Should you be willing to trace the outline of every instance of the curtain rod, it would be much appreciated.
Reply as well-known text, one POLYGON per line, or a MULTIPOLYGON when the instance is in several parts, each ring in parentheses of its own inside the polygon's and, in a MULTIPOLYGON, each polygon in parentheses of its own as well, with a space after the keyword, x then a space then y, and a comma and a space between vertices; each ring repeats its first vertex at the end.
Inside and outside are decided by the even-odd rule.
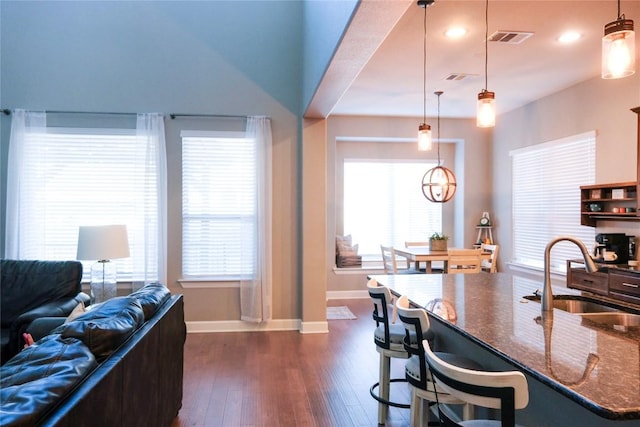
MULTIPOLYGON (((72 111, 50 110, 44 110, 45 113, 56 114, 76 114, 99 115, 135 115, 138 113, 116 112, 100 112, 78 111, 72 111)), ((12 111, 11 109, 1 109, 2 113, 6 115, 11 115, 12 111)), ((31 110, 34 111, 44 111, 42 110, 31 110)))
MULTIPOLYGON (((233 115, 211 114, 196 114, 174 113, 167 113, 163 115, 169 116, 171 119, 175 119, 178 117, 207 117, 228 118, 232 118, 245 119, 249 116, 243 115, 233 115)), ((76 111, 45 110, 46 113, 57 114, 73 114, 116 115, 135 115, 138 113, 114 112, 98 112, 76 111)), ((2 109, 1 112, 5 115, 11 115, 12 110, 8 109, 2 109)))
POLYGON ((245 119, 249 116, 243 115, 232 115, 210 114, 191 114, 175 113, 172 113, 168 114, 171 119, 174 119, 178 117, 204 117, 227 118, 232 118, 245 119))

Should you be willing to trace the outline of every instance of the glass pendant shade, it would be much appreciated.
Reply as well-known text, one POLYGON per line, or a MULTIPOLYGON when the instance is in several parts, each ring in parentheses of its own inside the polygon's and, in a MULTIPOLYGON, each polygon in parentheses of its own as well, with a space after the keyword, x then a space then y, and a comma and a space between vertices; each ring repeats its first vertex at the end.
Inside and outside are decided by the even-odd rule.
POLYGON ((452 171, 442 166, 439 165, 427 171, 423 177, 422 184, 422 191, 424 196, 431 202, 442 203, 446 202, 452 199, 456 191, 457 184, 455 175, 452 171))
POLYGON ((495 93, 484 90, 478 94, 477 109, 477 127, 495 127, 495 93))
POLYGON ((625 77, 634 74, 635 70, 635 37, 633 20, 620 18, 617 20, 606 24, 604 28, 604 35, 602 39, 602 62, 601 77, 604 79, 613 79, 625 77))
POLYGON ((432 149, 432 139, 431 126, 427 124, 423 123, 419 125, 418 140, 418 151, 428 151, 432 149))

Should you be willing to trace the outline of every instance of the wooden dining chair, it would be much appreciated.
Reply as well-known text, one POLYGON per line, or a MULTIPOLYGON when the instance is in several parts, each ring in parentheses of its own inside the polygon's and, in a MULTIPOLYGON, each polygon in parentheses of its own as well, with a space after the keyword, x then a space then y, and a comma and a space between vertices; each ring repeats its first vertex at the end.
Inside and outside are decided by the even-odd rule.
POLYGON ((408 263, 408 268, 398 268, 398 264, 396 258, 396 254, 395 250, 392 246, 388 246, 380 245, 382 255, 383 263, 384 270, 385 274, 413 274, 422 273, 421 271, 413 269, 408 263))
POLYGON ((448 250, 447 274, 460 274, 481 273, 481 249, 452 249, 454 248, 448 250))
POLYGON ((392 246, 388 246, 380 245, 382 255, 383 263, 384 270, 385 274, 397 274, 398 271, 394 248, 392 246))
MULTIPOLYGON (((426 241, 405 241, 405 248, 416 247, 428 247, 429 243, 426 241)), ((422 271, 426 271, 426 267, 422 269, 422 265, 421 267, 417 261, 416 264, 415 268, 422 271)), ((408 258, 407 261, 407 268, 411 268, 411 262, 408 258)))
POLYGON ((482 259, 481 264, 482 270, 488 272, 493 273, 497 272, 497 258, 499 250, 499 245, 494 245, 484 244, 481 249, 486 252, 490 252, 491 254, 490 260, 482 259))

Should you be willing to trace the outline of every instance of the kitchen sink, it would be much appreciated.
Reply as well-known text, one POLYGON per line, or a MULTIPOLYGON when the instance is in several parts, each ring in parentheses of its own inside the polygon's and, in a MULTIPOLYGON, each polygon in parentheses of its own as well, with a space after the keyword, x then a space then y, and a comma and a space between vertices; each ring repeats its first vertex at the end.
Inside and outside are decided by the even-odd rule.
POLYGON ((640 326, 640 315, 622 312, 617 312, 613 313, 584 313, 580 314, 581 318, 597 323, 613 326, 614 329, 640 326))
MULTIPOLYGON (((599 300, 583 296, 575 295, 554 295, 553 302, 553 307, 581 317, 587 326, 593 325, 615 330, 620 331, 638 330, 640 327, 640 312, 632 309, 630 313, 625 307, 620 307, 613 304, 609 305, 599 300)), ((536 302, 541 303, 541 296, 538 294, 524 296, 523 299, 536 302)))
MULTIPOLYGON (((622 311, 617 308, 602 304, 601 302, 583 296, 571 295, 554 295, 553 302, 553 307, 571 313, 616 313, 622 311)), ((541 295, 527 295, 522 298, 530 301, 541 302, 541 295)))

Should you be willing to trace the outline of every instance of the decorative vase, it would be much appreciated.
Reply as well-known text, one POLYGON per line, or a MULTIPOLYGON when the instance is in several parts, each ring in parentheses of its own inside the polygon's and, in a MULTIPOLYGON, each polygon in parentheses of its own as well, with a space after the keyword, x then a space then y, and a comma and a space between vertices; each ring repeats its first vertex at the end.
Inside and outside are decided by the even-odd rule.
POLYGON ((430 249, 433 251, 447 251, 447 240, 442 239, 440 240, 431 239, 430 242, 430 249))

